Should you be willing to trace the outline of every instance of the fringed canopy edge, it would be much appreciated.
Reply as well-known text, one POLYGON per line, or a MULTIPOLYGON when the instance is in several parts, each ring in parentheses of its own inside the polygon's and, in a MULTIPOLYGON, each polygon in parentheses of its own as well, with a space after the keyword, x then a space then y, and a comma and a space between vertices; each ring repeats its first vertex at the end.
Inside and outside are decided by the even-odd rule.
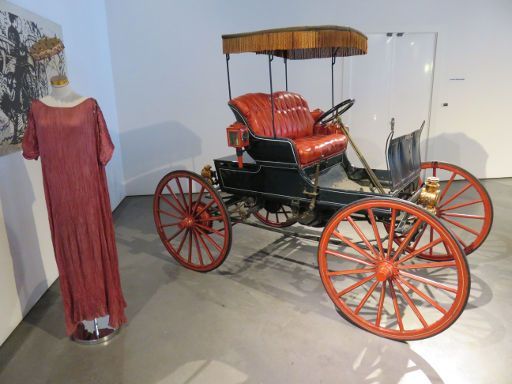
POLYGON ((340 57, 367 54, 367 37, 362 33, 352 28, 339 26, 307 26, 305 27, 297 27, 273 29, 245 33, 225 35, 222 36, 224 54, 251 52, 262 54, 271 54, 275 56, 294 60, 295 59, 326 58, 336 56, 340 57))

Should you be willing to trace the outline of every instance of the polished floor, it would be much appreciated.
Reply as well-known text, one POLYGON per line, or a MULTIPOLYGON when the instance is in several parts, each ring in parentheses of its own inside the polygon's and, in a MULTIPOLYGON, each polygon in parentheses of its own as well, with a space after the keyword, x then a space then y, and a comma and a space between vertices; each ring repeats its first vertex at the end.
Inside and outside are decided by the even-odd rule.
POLYGON ((31 383, 117 383, 156 384, 181 383, 512 383, 509 369, 512 364, 512 205, 512 179, 486 181, 495 209, 494 227, 485 244, 469 258, 472 280, 471 297, 464 313, 452 327, 434 338, 406 343, 396 342, 374 336, 353 326, 338 315, 324 290, 316 268, 316 243, 289 237, 244 225, 236 225, 233 230, 234 241, 228 260, 217 270, 207 274, 194 273, 181 267, 168 256, 156 234, 152 218, 150 197, 128 197, 115 212, 115 219, 123 287, 129 304, 127 312, 130 322, 108 345, 84 346, 73 343, 65 336, 62 309, 58 286, 54 284, 0 349, 0 384, 31 383))

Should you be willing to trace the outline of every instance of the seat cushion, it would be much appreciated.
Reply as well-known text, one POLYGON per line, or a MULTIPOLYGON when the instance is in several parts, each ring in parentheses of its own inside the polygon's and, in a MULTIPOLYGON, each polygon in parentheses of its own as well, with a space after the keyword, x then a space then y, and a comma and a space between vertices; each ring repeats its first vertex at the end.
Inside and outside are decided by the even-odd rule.
MULTIPOLYGON (((301 95, 290 92, 280 91, 273 93, 274 105, 274 113, 275 133, 277 138, 284 138, 293 139, 313 135, 313 129, 314 121, 306 101, 301 95)), ((250 129, 258 136, 267 137, 274 137, 272 125, 272 106, 270 95, 262 93, 248 93, 230 100, 229 104, 237 110, 248 124, 250 129)))
POLYGON ((347 137, 339 132, 334 134, 322 135, 315 135, 307 137, 299 138, 293 140, 299 157, 299 161, 301 166, 309 165, 319 160, 324 159, 345 151, 347 146, 347 137))
MULTIPOLYGON (((310 111, 307 102, 301 95, 290 92, 281 91, 273 93, 275 133, 277 138, 289 139, 294 143, 299 159, 299 165, 305 166, 343 152, 347 146, 347 137, 338 131, 335 124, 316 124, 314 119, 324 113, 320 110, 310 111)), ((229 105, 241 115, 254 134, 261 137, 274 137, 272 126, 272 104, 270 95, 262 93, 248 93, 230 100, 229 105)))

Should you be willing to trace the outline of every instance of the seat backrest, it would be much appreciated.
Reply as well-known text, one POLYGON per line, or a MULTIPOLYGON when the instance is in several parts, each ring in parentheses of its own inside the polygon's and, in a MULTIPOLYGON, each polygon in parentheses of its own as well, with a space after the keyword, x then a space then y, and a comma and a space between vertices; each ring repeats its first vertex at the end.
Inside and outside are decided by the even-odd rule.
MULTIPOLYGON (((301 95, 290 92, 281 91, 273 93, 274 103, 274 118, 276 137, 293 139, 301 137, 313 135, 313 129, 314 121, 306 101, 301 95)), ((250 128, 256 135, 266 137, 273 137, 272 120, 271 99, 269 94, 259 93, 249 93, 230 100, 229 104, 237 110, 247 122, 250 128)))

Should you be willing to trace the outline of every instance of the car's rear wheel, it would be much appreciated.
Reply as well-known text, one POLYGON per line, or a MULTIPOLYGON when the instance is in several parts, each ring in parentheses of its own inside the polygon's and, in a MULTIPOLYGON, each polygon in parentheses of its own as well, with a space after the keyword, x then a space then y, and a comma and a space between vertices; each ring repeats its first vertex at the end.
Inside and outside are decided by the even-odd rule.
MULTIPOLYGON (((489 195, 485 188, 477 178, 467 171, 457 166, 442 162, 433 161, 421 163, 423 181, 431 175, 441 179, 441 195, 437 207, 436 215, 460 243, 466 255, 470 254, 480 247, 490 232, 493 220, 493 206, 489 195)), ((443 252, 436 254, 430 251, 420 256, 426 259, 433 260, 450 260, 451 256, 443 252)), ((426 236, 432 237, 432 233, 425 233, 426 236)))
POLYGON ((290 226, 296 223, 297 220, 294 218, 294 214, 291 207, 287 205, 276 202, 266 202, 264 206, 258 211, 253 214, 258 220, 266 225, 276 228, 282 228, 290 226))

